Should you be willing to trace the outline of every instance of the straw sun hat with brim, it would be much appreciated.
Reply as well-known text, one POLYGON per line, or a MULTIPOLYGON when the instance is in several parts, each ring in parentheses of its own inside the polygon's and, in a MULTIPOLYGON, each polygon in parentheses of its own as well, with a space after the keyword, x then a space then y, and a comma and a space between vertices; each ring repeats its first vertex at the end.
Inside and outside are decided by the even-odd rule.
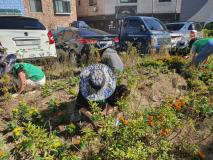
POLYGON ((81 73, 80 76, 81 81, 80 82, 80 91, 83 97, 87 99, 87 100, 96 101, 102 101, 108 98, 114 93, 116 86, 116 79, 111 69, 107 66, 103 64, 93 64, 84 69, 81 73))
POLYGON ((9 54, 7 55, 1 55, 0 58, 0 77, 9 72, 13 69, 12 68, 14 65, 16 61, 16 55, 14 54, 9 54))

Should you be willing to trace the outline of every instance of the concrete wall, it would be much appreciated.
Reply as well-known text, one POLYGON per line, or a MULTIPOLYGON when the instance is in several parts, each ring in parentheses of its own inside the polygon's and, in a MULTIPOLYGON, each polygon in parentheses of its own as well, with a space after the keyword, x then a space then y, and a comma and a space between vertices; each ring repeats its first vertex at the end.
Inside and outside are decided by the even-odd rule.
POLYGON ((22 0, 0 0, 0 9, 15 9, 19 10, 22 15, 24 14, 24 9, 23 5, 22 0))
POLYGON ((137 3, 120 3, 120 0, 97 0, 97 5, 95 6, 89 6, 89 0, 82 0, 77 0, 77 7, 78 19, 86 21, 90 26, 112 33, 114 33, 118 32, 118 27, 120 23, 120 19, 124 16, 126 16, 126 14, 122 14, 125 13, 129 13, 128 15, 138 15, 153 16, 160 19, 160 20, 168 22, 173 21, 178 21, 180 12, 181 4, 182 0, 171 0, 171 2, 159 2, 159 0, 137 0, 137 3), (80 6, 78 2, 79 2, 80 1, 80 6))
POLYGON ((89 6, 89 4, 88 0, 80 0, 80 4, 79 6, 77 3, 78 16, 81 17, 89 16, 106 15, 110 15, 115 14, 115 7, 118 6, 137 6, 137 13, 140 14, 149 14, 153 12, 156 13, 180 13, 181 3, 182 0, 171 0, 171 2, 159 2, 159 0, 138 0, 138 2, 136 3, 120 3, 120 0, 110 0, 110 4, 108 0, 97 0, 97 6, 89 6), (96 12, 94 8, 98 8, 96 12))
POLYGON ((56 15, 54 12, 54 7, 53 0, 42 0, 42 12, 31 12, 30 7, 29 0, 23 0, 24 2, 25 15, 28 16, 33 17, 38 19, 49 29, 54 29, 58 27, 64 27, 69 26, 69 24, 77 19, 76 8, 76 0, 71 0, 71 11, 70 15, 56 15))

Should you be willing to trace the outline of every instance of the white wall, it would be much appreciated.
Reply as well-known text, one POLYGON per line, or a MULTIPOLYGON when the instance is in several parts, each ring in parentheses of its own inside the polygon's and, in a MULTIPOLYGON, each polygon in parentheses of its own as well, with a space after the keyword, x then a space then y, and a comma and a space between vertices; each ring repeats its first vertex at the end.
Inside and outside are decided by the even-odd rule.
POLYGON ((94 8, 93 6, 89 6, 89 0, 79 0, 81 1, 81 5, 79 7, 77 2, 78 16, 85 16, 104 15, 110 15, 115 14, 115 6, 137 6, 137 12, 141 14, 146 13, 152 13, 152 7, 154 13, 176 13, 174 12, 180 13, 181 3, 182 0, 173 0, 170 2, 160 2, 157 0, 138 0, 138 2, 136 3, 120 3, 120 0, 97 0, 97 10, 98 11, 94 12, 94 8), (153 8, 152 5, 152 1, 153 3, 153 8), (177 7, 176 5, 177 2, 177 7))

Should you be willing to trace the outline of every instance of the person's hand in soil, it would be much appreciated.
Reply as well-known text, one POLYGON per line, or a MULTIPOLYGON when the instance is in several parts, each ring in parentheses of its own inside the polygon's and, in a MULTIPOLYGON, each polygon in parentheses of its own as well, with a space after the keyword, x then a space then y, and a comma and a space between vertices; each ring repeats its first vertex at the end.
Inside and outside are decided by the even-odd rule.
POLYGON ((114 107, 108 104, 106 104, 106 106, 104 110, 102 111, 102 115, 105 116, 107 116, 113 114, 114 111, 114 107))
POLYGON ((104 127, 98 122, 94 122, 92 125, 94 129, 96 132, 101 128, 104 127))
POLYGON ((26 75, 23 71, 18 73, 18 77, 20 82, 20 87, 19 85, 18 93, 20 94, 25 90, 26 86, 26 75))
POLYGON ((95 122, 91 119, 92 115, 92 113, 85 108, 81 108, 80 111, 85 117, 87 122, 91 123, 91 124, 96 132, 98 131, 98 130, 101 126, 99 123, 95 122))

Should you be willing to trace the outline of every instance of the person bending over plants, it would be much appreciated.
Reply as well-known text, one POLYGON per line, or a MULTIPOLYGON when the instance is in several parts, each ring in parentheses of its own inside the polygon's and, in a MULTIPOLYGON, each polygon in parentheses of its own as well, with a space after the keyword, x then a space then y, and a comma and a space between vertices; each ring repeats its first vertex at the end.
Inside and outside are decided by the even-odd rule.
POLYGON ((208 59, 209 56, 213 54, 213 38, 203 38, 198 40, 193 43, 191 51, 192 55, 192 64, 196 66, 197 66, 202 62, 205 60, 206 60, 205 63, 207 63, 208 59))
POLYGON ((16 83, 18 87, 18 91, 17 93, 13 95, 13 97, 17 97, 20 94, 27 90, 32 90, 45 85, 46 80, 44 72, 38 67, 33 65, 29 63, 16 63, 16 56, 13 54, 9 54, 11 55, 5 56, 2 59, 1 57, 0 73, 0 77, 7 73, 9 73, 14 78, 14 82, 16 83))
POLYGON ((79 91, 76 102, 76 107, 80 112, 82 114, 86 117, 86 120, 92 124, 95 129, 97 129, 97 125, 91 120, 92 115, 91 110, 89 103, 89 101, 95 102, 103 109, 102 113, 103 115, 107 115, 111 114, 114 110, 114 107, 117 100, 122 97, 127 95, 129 91, 125 85, 122 85, 116 86, 116 78, 114 74, 110 68, 104 64, 98 63, 99 64, 94 64, 87 67, 81 72, 80 77, 80 84, 79 91))
POLYGON ((100 52, 101 58, 101 63, 105 64, 110 67, 113 71, 113 72, 117 73, 115 72, 123 72, 124 68, 124 65, 116 50, 115 50, 111 48, 108 48, 100 52))

